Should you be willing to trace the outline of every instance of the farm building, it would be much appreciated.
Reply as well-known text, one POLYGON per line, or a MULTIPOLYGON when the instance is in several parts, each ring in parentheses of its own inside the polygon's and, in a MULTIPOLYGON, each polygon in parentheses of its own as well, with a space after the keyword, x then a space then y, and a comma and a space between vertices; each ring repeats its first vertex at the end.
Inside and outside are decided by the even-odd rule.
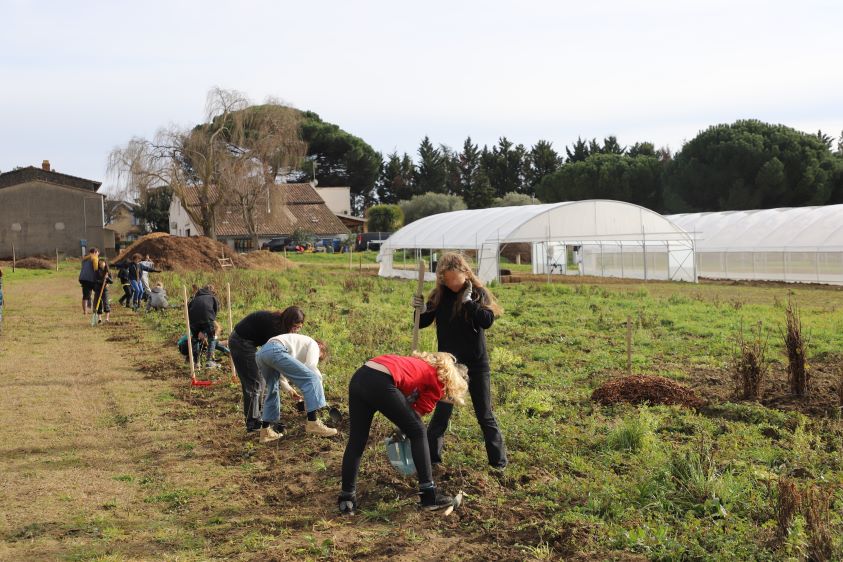
POLYGON ((843 284, 843 205, 741 211, 711 212, 673 215, 666 217, 691 234, 695 238, 697 272, 699 276, 718 279, 757 280, 843 284))
POLYGON ((114 249, 114 232, 105 227, 104 212, 104 195, 99 193, 100 182, 60 173, 53 170, 48 160, 44 160, 40 168, 32 166, 20 168, 0 174, 0 256, 11 256, 13 244, 17 256, 52 255, 56 252, 80 256, 84 246, 97 247, 104 252, 112 253, 114 249))
MULTIPOLYGON (((346 237, 350 231, 329 208, 310 183, 279 183, 271 186, 267 196, 258 197, 254 218, 259 244, 255 249, 241 209, 234 203, 220 205, 216 212, 216 238, 238 252, 258 249, 261 244, 274 238, 289 236, 298 229, 320 238, 346 237)), ((195 189, 187 192, 186 203, 174 194, 170 208, 170 234, 178 236, 194 236, 204 234, 196 221, 199 211, 198 193, 195 189)))
POLYGON ((416 273, 396 266, 396 252, 434 250, 470 250, 476 252, 478 276, 485 282, 499 278, 501 249, 508 244, 527 244, 530 249, 533 272, 547 275, 571 273, 572 255, 578 264, 574 272, 588 275, 670 280, 696 281, 693 241, 689 234, 658 213, 633 204, 606 200, 588 200, 547 204, 457 211, 430 216, 411 223, 395 233, 383 245, 379 255, 381 276, 414 277, 416 273))

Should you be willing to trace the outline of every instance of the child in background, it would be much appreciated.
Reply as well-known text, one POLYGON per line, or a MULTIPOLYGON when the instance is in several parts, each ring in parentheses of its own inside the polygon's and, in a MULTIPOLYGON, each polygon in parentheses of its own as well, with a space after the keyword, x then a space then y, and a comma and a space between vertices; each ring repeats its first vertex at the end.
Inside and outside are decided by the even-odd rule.
POLYGON ((149 298, 146 309, 148 311, 152 309, 159 311, 165 310, 169 306, 168 304, 167 295, 161 282, 156 282, 154 287, 151 289, 149 298))
POLYGON ((119 303, 127 308, 131 307, 132 294, 131 285, 128 272, 128 264, 124 261, 115 264, 118 270, 118 278, 121 284, 124 295, 119 298, 119 303))
MULTIPOLYGON (((88 253, 82 260, 80 274, 78 279, 82 289, 82 298, 83 314, 88 314, 96 304, 91 302, 92 300, 91 294, 93 290, 96 279, 96 272, 98 268, 99 251, 95 247, 90 249, 88 253)), ((97 298, 95 294, 92 298, 97 298)))
POLYGON ((141 300, 144 294, 144 290, 142 280, 142 276, 144 272, 161 272, 141 263, 142 256, 136 252, 132 257, 132 261, 128 266, 128 275, 130 280, 132 291, 132 306, 133 310, 137 311, 140 305, 141 300))
POLYGON ((154 271, 154 263, 148 254, 146 254, 145 259, 139 263, 149 269, 144 269, 141 274, 141 281, 144 292, 142 298, 143 300, 148 302, 151 293, 151 289, 149 279, 149 271, 154 271))
MULTIPOLYGON (((435 321, 438 345, 438 351, 454 354, 458 362, 468 367, 468 387, 477 420, 483 433, 489 465, 497 469, 504 469, 508 463, 502 434, 492 410, 489 357, 486 348, 485 330, 491 327, 495 319, 502 311, 493 295, 473 273, 462 255, 455 253, 445 253, 438 262, 436 270, 436 285, 430 294, 426 306, 421 296, 413 298, 413 305, 420 310, 420 328, 427 327, 435 321)), ((444 444, 444 436, 453 408, 452 404, 439 402, 427 429, 431 460, 434 465, 441 463, 444 444)))
POLYGON ((419 486, 420 506, 427 511, 440 511, 446 515, 458 505, 454 498, 437 493, 433 478, 425 427, 420 416, 427 414, 444 401, 462 405, 467 388, 464 366, 457 364, 453 355, 446 353, 415 353, 411 357, 383 354, 368 361, 354 373, 349 384, 349 404, 350 426, 349 440, 342 460, 342 490, 337 502, 341 513, 353 514, 357 506, 356 493, 356 480, 361 458, 368 440, 374 413, 380 412, 393 423, 410 439, 413 459, 417 472, 419 486))
POLYGON ((194 360, 198 361, 199 340, 200 334, 208 340, 207 366, 213 368, 219 366, 213 360, 215 337, 215 323, 220 304, 215 294, 213 285, 209 284, 198 290, 188 306, 188 314, 191 332, 191 337, 194 343, 194 360))
POLYGON ((105 313, 105 321, 110 323, 110 306, 108 289, 107 285, 113 283, 108 265, 104 258, 100 258, 98 262, 98 268, 96 274, 96 279, 94 287, 94 295, 96 310, 96 314, 100 315, 105 313))

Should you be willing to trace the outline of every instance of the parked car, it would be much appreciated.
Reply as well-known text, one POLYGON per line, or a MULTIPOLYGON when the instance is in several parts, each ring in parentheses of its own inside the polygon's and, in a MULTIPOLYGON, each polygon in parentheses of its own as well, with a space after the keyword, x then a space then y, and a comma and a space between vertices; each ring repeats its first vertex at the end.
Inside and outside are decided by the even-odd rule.
POLYGON ((261 247, 262 250, 268 250, 274 252, 280 252, 286 250, 290 252, 296 251, 296 244, 294 244, 290 238, 286 237, 282 238, 274 238, 265 243, 261 247))
POLYGON ((362 251, 366 250, 379 251, 382 243, 386 241, 393 232, 369 232, 365 233, 358 233, 355 246, 355 251, 362 251))

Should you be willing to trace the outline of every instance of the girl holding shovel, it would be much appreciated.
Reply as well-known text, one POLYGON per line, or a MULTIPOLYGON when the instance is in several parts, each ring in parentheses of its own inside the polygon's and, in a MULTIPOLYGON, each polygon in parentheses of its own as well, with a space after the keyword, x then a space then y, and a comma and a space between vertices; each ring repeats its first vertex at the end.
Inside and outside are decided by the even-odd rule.
POLYGON ((108 265, 105 259, 99 259, 95 277, 94 294, 97 299, 95 303, 95 313, 97 318, 97 322, 100 323, 99 316, 105 313, 105 321, 110 323, 110 306, 109 295, 107 285, 113 283, 108 265))
POLYGON ((354 373, 349 384, 350 437, 343 457, 342 470, 342 487, 338 502, 340 513, 353 514, 357 507, 356 492, 356 481, 360 460, 367 442, 374 414, 380 411, 410 439, 413 461, 417 471, 419 485, 420 507, 427 511, 441 511, 447 515, 458 505, 458 500, 437 492, 432 476, 432 470, 424 423, 420 416, 430 413, 440 401, 463 404, 467 386, 465 379, 465 367, 457 364, 453 355, 446 353, 432 353, 414 352, 413 356, 382 355, 368 361, 354 373))
MULTIPOLYGON (((429 295, 427 304, 420 295, 413 298, 413 305, 421 312, 419 327, 424 328, 435 322, 439 351, 453 354, 457 360, 468 367, 468 390, 471 397, 476 417, 483 433, 489 464, 496 469, 504 469, 508 463, 503 437, 491 407, 490 370, 489 359, 486 348, 485 330, 491 327, 495 318, 503 312, 493 295, 474 274, 462 255, 455 253, 445 253, 438 262, 436 270, 436 286, 429 295)), ((444 436, 454 405, 441 401, 436 407, 427 431, 431 460, 434 465, 441 463, 444 444, 444 436)))

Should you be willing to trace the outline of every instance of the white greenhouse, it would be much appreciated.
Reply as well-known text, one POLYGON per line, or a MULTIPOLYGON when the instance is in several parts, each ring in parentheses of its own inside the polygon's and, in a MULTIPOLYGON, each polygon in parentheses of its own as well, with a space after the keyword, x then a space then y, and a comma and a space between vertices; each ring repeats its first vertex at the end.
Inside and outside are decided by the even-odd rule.
MULTIPOLYGON (((499 278, 501 249, 505 244, 524 243, 530 245, 533 274, 570 274, 569 261, 572 250, 578 266, 574 274, 667 280, 696 281, 693 238, 660 214, 634 204, 605 200, 588 200, 546 204, 457 211, 434 215, 413 222, 393 234, 380 248, 380 276, 414 278, 417 274, 411 266, 403 268, 399 265, 402 256, 418 257, 423 250, 436 251, 470 250, 476 252, 478 277, 485 282, 499 278)), ((434 275, 428 272, 427 279, 432 280, 434 275)))
POLYGON ((718 279, 757 280, 843 284, 843 204, 818 207, 786 208, 761 210, 697 213, 674 215, 666 217, 694 236, 696 249, 696 268, 698 276, 718 279))

